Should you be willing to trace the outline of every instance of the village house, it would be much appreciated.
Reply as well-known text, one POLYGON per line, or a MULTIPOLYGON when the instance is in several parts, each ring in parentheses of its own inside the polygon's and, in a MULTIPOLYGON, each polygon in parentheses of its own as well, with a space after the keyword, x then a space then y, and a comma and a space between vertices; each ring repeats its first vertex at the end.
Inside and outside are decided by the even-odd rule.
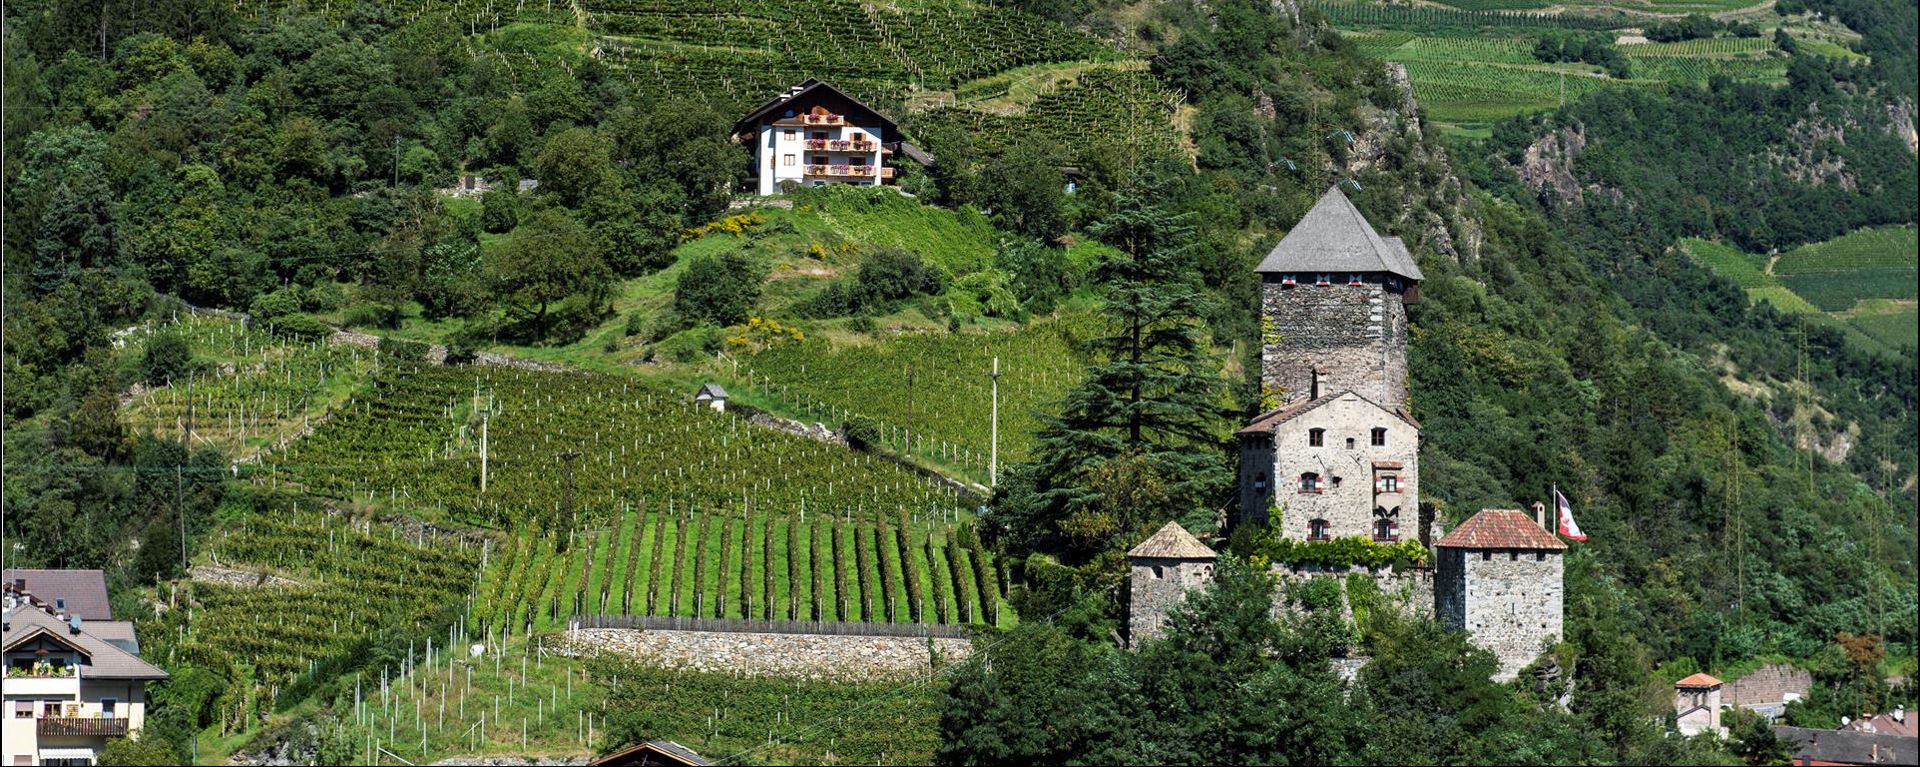
POLYGON ((71 571, 8 571, 4 589, 4 627, 0 629, 0 647, 4 648, 5 677, 0 683, 7 718, 0 731, 6 765, 92 765, 112 738, 137 737, 145 716, 145 684, 166 679, 168 674, 139 658, 139 645, 131 622, 88 618, 89 614, 111 618, 104 580, 99 570, 71 571), (45 580, 46 598, 33 591, 45 580))
POLYGON ((751 110, 734 125, 733 140, 754 149, 753 174, 758 195, 766 196, 781 193, 785 184, 815 186, 831 183, 877 186, 893 181, 895 169, 885 166, 883 161, 901 147, 897 123, 836 88, 816 79, 809 79, 751 110))

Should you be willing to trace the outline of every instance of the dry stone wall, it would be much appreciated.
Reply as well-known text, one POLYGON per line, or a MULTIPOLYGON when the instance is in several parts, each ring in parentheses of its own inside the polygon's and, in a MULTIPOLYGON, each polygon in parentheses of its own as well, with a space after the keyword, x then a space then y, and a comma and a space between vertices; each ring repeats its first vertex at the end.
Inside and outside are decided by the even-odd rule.
POLYGON ((560 651, 581 656, 608 653, 625 655, 651 665, 696 671, 823 680, 866 681, 875 679, 924 677, 934 671, 933 652, 937 652, 943 664, 963 660, 971 654, 971 641, 966 639, 745 633, 621 629, 578 629, 566 632, 560 651))
POLYGON ((1748 707, 1780 704, 1788 700, 1788 694, 1803 699, 1810 689, 1812 681, 1810 671, 1785 664, 1766 665, 1740 679, 1725 683, 1722 692, 1722 704, 1727 705, 1748 707))

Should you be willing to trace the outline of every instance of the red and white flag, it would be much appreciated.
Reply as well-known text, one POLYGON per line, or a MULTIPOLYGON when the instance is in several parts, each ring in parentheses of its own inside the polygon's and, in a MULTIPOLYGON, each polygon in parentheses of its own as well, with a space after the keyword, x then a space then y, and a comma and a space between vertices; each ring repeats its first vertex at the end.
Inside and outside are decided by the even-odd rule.
POLYGON ((1574 519, 1568 499, 1556 488, 1553 490, 1558 520, 1558 531, 1561 536, 1577 541, 1587 541, 1587 536, 1583 534, 1574 519))

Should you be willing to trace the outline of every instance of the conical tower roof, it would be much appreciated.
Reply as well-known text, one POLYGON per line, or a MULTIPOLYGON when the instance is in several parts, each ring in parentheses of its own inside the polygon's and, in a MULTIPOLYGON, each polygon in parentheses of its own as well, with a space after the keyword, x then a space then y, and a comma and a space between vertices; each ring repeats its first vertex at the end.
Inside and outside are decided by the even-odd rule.
POLYGON ((1333 273, 1386 272, 1416 281, 1424 278, 1404 244, 1396 238, 1383 238, 1336 185, 1328 190, 1300 221, 1265 258, 1255 271, 1259 273, 1333 273))
POLYGON ((1189 533, 1176 522, 1169 522, 1142 543, 1127 552, 1128 558, 1191 559, 1211 560, 1216 558, 1216 553, 1189 533))

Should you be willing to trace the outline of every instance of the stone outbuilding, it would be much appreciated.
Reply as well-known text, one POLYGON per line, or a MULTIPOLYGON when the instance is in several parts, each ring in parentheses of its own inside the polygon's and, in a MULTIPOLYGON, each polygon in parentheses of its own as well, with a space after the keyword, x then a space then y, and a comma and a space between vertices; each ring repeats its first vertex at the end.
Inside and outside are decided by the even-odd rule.
POLYGON ((1474 643, 1492 652, 1501 663, 1495 680, 1506 682, 1563 636, 1564 554, 1568 546, 1524 511, 1491 509, 1481 511, 1435 543, 1436 572, 1435 605, 1437 618, 1446 627, 1469 632, 1474 643))
POLYGON ((1169 522, 1161 529, 1127 552, 1130 574, 1129 644, 1136 645, 1164 631, 1168 612, 1185 600, 1188 591, 1206 586, 1212 579, 1216 553, 1175 522, 1169 522))
POLYGON ((709 382, 702 385, 693 397, 696 404, 703 404, 710 407, 716 411, 725 412, 728 395, 725 389, 716 383, 709 382))
POLYGON ((1720 723, 1722 681, 1706 673, 1695 673, 1675 683, 1675 709, 1677 729, 1681 734, 1690 737, 1704 733, 1723 734, 1723 729, 1720 723))

